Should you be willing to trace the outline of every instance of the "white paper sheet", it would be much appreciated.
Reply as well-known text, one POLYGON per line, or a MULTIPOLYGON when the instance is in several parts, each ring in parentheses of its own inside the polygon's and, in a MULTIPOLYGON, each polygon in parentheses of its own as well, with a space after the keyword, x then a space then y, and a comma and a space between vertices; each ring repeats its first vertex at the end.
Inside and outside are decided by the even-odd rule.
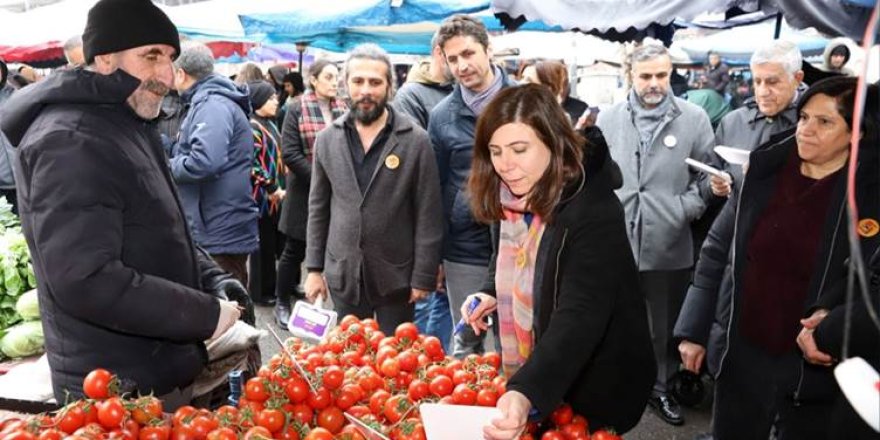
POLYGON ((434 404, 425 403, 419 407, 428 440, 478 440, 483 439, 483 427, 490 424, 492 420, 501 417, 500 411, 494 407, 467 406, 434 404))

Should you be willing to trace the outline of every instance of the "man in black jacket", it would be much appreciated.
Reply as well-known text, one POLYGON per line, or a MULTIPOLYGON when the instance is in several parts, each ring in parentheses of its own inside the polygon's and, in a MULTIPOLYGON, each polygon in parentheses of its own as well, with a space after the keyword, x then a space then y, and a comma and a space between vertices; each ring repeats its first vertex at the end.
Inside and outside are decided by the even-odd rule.
POLYGON ((69 391, 75 397, 81 395, 83 377, 96 367, 108 368, 143 394, 152 392, 164 400, 167 410, 188 402, 194 380, 208 360, 203 340, 219 336, 238 319, 240 312, 235 302, 226 301, 223 291, 243 292, 243 287, 218 272, 215 264, 193 245, 153 120, 158 115, 162 99, 172 85, 172 61, 179 51, 178 33, 166 15, 147 0, 101 0, 90 10, 84 36, 84 51, 89 68, 63 71, 19 92, 5 104, 1 129, 18 148, 15 166, 22 190, 18 193, 23 227, 38 280, 39 299, 54 392, 60 403, 69 391))

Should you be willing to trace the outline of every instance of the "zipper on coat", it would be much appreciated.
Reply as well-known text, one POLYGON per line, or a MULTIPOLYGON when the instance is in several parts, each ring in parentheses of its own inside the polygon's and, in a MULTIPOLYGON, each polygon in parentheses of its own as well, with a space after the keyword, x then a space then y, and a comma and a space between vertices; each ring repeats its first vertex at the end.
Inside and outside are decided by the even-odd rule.
MULTIPOLYGON (((744 173, 742 187, 737 197, 737 204, 734 223, 734 229, 730 244, 731 248, 731 286, 730 309, 727 326, 727 330, 725 334, 725 345, 720 359, 716 378, 720 376, 723 369, 723 365, 730 348, 730 337, 734 318, 736 291, 736 241, 738 228, 740 221, 742 197, 745 190, 745 185, 747 181, 747 173, 744 173)), ((720 295, 720 287, 717 295, 720 295)))

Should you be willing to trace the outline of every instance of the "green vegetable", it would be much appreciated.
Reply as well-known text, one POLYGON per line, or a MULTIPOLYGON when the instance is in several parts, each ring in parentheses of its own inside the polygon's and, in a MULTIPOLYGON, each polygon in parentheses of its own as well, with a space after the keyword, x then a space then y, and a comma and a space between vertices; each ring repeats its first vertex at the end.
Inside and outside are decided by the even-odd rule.
POLYGON ((30 356, 38 353, 43 350, 44 342, 44 336, 41 322, 37 321, 28 321, 6 329, 6 333, 0 340, 0 351, 8 357, 15 358, 30 356))
POLYGON ((39 304, 37 290, 33 289, 21 295, 16 303, 15 309, 24 320, 34 320, 40 318, 39 304))

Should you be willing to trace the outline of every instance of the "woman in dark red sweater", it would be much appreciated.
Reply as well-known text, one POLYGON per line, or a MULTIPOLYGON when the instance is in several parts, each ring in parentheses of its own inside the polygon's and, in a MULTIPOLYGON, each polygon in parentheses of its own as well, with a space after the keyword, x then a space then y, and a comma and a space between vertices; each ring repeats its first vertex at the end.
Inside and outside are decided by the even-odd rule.
MULTIPOLYGON (((836 301, 846 282, 849 249, 846 236, 847 220, 845 205, 846 179, 856 84, 856 78, 832 78, 816 83, 798 103, 799 122, 795 133, 784 133, 752 152, 740 195, 733 195, 714 224, 700 255, 694 278, 675 329, 685 368, 698 373, 705 356, 716 381, 713 429, 714 439, 767 439, 774 424, 778 439, 806 439, 851 438, 829 431, 831 408, 840 395, 832 374, 833 359, 807 362, 796 341, 803 324, 800 320, 836 301)), ((856 190, 860 219, 878 219, 878 186, 877 91, 874 86, 869 92, 857 173, 856 190)), ((864 255, 871 255, 880 241, 877 231, 860 236, 864 255)))

